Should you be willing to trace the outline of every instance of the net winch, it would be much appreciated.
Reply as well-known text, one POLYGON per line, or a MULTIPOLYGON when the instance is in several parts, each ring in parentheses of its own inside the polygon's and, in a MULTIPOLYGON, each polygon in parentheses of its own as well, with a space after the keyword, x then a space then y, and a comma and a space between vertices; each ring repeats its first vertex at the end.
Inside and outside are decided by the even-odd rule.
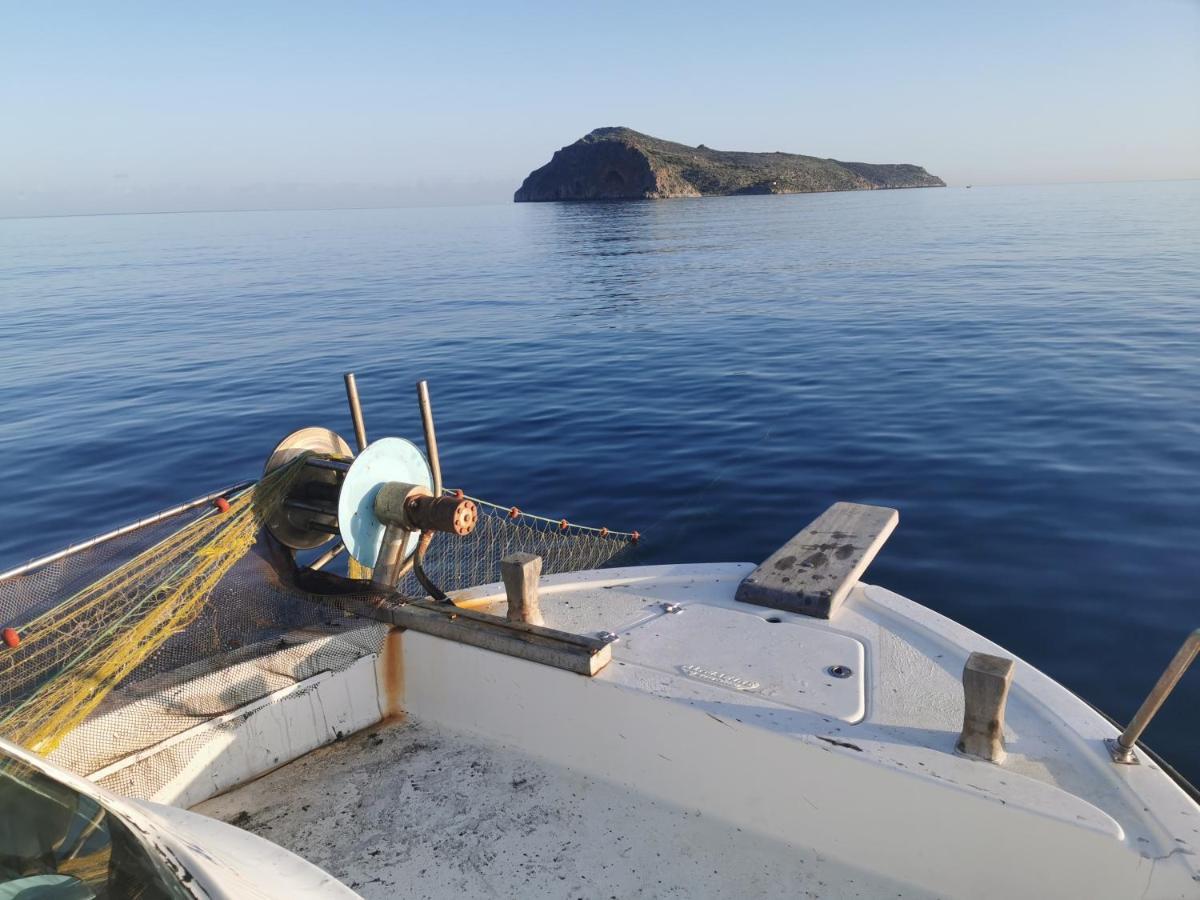
POLYGON ((472 533, 479 519, 475 501, 460 495, 446 495, 442 489, 437 444, 426 382, 417 384, 428 458, 410 440, 388 436, 368 444, 353 373, 345 376, 358 447, 356 455, 342 436, 324 427, 312 426, 293 431, 274 448, 264 467, 264 477, 302 457, 301 467, 281 505, 267 513, 265 526, 279 542, 293 551, 314 550, 339 537, 339 544, 311 564, 319 569, 344 549, 378 588, 393 589, 410 569, 423 587, 436 601, 450 602, 446 594, 432 582, 421 564, 432 538, 438 533, 464 537, 472 533))

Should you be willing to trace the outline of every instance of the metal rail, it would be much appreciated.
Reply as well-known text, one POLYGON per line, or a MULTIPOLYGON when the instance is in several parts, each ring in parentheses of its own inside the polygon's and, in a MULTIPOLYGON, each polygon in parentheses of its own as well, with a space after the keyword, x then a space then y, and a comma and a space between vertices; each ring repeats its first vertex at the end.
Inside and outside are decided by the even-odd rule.
POLYGON ((1200 627, 1191 633, 1181 646, 1129 724, 1117 739, 1106 741, 1114 762, 1121 764, 1135 764, 1139 761, 1134 753, 1135 745, 1154 716, 1200 652, 1200 627))
POLYGON ((304 463, 310 467, 333 471, 344 473, 349 471, 351 463, 344 460, 336 459, 327 459, 317 456, 310 456, 305 459, 304 463))
POLYGON ((0 582, 22 575, 56 561, 69 557, 145 527, 152 525, 215 500, 220 497, 227 497, 253 486, 256 481, 244 481, 168 509, 76 544, 71 545, 54 553, 32 560, 16 567, 0 573, 0 582))
POLYGON ((344 543, 339 541, 317 559, 310 564, 309 568, 316 570, 320 570, 344 551, 345 547, 344 543))

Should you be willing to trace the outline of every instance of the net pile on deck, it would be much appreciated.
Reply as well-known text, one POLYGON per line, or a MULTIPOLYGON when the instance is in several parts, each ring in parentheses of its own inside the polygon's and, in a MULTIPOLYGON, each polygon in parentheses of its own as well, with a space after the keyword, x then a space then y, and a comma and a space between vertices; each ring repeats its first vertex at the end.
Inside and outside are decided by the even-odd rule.
POLYGON ((261 526, 263 510, 280 502, 301 467, 298 462, 275 471, 214 514, 200 517, 29 620, 6 626, 16 632, 16 645, 0 651, 0 734, 39 753, 48 753, 122 682, 174 635, 194 621, 216 585, 253 546, 261 526))

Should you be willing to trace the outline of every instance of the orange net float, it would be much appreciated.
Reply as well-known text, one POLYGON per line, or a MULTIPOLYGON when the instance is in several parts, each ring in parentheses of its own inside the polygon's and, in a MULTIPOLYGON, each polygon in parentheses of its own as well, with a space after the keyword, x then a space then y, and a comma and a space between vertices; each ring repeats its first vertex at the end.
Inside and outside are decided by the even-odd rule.
POLYGON ((633 531, 630 536, 631 543, 635 543, 639 542, 641 536, 638 531, 633 531))
POLYGON ((560 520, 559 526, 560 530, 566 531, 568 529, 569 525, 568 521, 564 518, 565 519, 560 520))
POLYGON ((601 527, 599 533, 601 537, 607 537, 609 533, 608 527, 601 527))
POLYGON ((9 627, 5 627, 0 634, 4 643, 10 648, 15 648, 19 646, 20 642, 20 636, 16 629, 9 627))
POLYGON ((465 495, 463 489, 457 489, 454 493, 454 497, 459 500, 464 499, 465 495))
POLYGON ((519 517, 521 513, 519 509, 515 506, 512 506, 508 512, 508 517, 511 519, 515 519, 519 517))
POLYGON ((230 503, 225 497, 216 497, 213 502, 214 507, 221 513, 227 513, 230 509, 230 503))

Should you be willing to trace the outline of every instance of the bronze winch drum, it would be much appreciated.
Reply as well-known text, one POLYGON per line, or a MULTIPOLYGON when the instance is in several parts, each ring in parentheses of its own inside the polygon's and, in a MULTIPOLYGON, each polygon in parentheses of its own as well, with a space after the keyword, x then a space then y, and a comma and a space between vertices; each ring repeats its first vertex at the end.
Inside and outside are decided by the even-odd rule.
POLYGON ((314 549, 328 542, 337 532, 336 500, 345 474, 354 455, 346 441, 337 433, 325 428, 314 426, 300 429, 288 435, 275 447, 264 466, 264 476, 289 463, 304 453, 311 453, 327 465, 306 465, 284 503, 279 508, 268 513, 265 524, 271 534, 286 546, 295 550, 314 549))

